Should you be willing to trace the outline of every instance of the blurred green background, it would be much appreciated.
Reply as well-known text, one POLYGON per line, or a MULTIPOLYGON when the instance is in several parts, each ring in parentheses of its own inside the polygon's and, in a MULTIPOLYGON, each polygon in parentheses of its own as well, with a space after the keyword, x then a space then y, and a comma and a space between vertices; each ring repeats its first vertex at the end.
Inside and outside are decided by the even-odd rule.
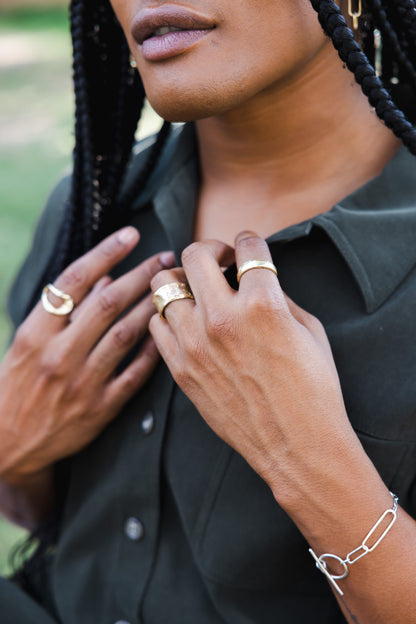
MULTIPOLYGON (((0 8, 0 254, 0 352, 4 352, 11 331, 4 308, 5 299, 12 279, 28 248, 35 223, 49 190, 65 168, 69 167, 72 147, 72 127, 73 103, 71 91, 70 54, 70 43, 66 8, 48 8, 34 6, 30 8, 0 8)), ((0 575, 10 572, 9 555, 12 545, 24 538, 25 533, 0 519, 0 575)))
MULTIPOLYGON (((66 2, 57 0, 0 0, 0 292, 0 355, 4 354, 10 335, 10 328, 4 306, 11 282, 28 249, 35 224, 50 189, 66 169, 70 167, 73 138, 72 128, 73 108, 69 27, 66 2), (22 1, 28 6, 21 8, 22 1)), ((26 535, 0 518, 0 574, 6 574, 11 570, 8 561, 11 547, 26 535)), ((148 108, 140 129, 140 136, 156 131, 160 121, 148 108)))
POLYGON ((0 11, 0 231, 0 299, 2 306, 0 321, 0 348, 3 353, 10 332, 4 309, 4 302, 12 277, 20 263, 29 244, 34 224, 47 195, 48 191, 65 167, 69 166, 72 146, 72 114, 73 104, 71 91, 70 54, 67 14, 65 7, 50 9, 34 9, 4 9, 0 11))

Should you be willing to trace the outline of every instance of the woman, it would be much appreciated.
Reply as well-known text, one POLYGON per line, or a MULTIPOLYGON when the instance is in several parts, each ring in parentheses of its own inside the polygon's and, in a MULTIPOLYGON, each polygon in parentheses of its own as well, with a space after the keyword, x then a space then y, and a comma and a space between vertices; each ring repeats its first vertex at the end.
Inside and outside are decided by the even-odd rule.
POLYGON ((416 212, 414 208, 416 133, 413 127, 416 74, 416 10, 413 0, 342 2, 339 9, 331 0, 189 1, 112 0, 112 10, 104 0, 72 0, 76 110, 75 172, 54 191, 39 226, 33 249, 11 291, 10 310, 19 330, 0 370, 2 513, 38 532, 41 544, 16 579, 21 586, 1 584, 6 622, 122 623, 266 623, 343 622, 411 624, 416 618, 413 582, 416 572, 414 325, 416 212), (183 128, 164 126, 156 141, 139 144, 125 176, 144 93, 135 63, 152 106, 168 121, 194 121, 183 128))

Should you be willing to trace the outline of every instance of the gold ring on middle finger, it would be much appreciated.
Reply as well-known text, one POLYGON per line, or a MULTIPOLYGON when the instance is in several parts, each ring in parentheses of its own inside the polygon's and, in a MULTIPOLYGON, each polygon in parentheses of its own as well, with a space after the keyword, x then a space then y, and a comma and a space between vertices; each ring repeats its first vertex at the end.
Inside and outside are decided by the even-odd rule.
POLYGON ((256 260, 252 260, 244 262, 239 268, 237 274, 237 278, 238 284, 242 276, 247 272, 254 269, 265 269, 273 272, 277 277, 277 269, 275 265, 270 261, 256 260))
POLYGON ((158 288, 153 295, 153 303, 158 311, 161 318, 166 320, 165 313, 164 313, 167 306, 174 301, 185 299, 190 299, 194 300, 194 297, 188 285, 182 282, 172 282, 158 288))

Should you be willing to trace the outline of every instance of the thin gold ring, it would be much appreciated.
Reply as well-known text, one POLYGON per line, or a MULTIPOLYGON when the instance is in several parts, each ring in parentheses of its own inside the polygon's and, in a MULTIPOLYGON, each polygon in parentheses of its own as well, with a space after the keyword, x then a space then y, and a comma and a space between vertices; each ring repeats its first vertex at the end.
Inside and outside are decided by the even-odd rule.
POLYGON ((168 305, 174 301, 185 299, 190 299, 194 300, 194 297, 188 285, 182 282, 173 282, 162 286, 156 290, 153 296, 153 303, 158 311, 161 318, 166 320, 165 314, 165 310, 168 305))
POLYGON ((276 266, 272 262, 259 260, 252 260, 244 262, 239 268, 237 274, 237 278, 238 284, 242 276, 247 272, 254 269, 265 269, 273 272, 277 276, 278 274, 276 266))
POLYGON ((48 283, 43 289, 41 297, 41 302, 43 307, 45 311, 51 314, 58 316, 66 316, 70 314, 74 308, 74 300, 69 294, 65 293, 53 285, 48 283), (52 304, 49 300, 48 296, 49 292, 50 292, 57 297, 62 300, 62 304, 57 307, 52 304))

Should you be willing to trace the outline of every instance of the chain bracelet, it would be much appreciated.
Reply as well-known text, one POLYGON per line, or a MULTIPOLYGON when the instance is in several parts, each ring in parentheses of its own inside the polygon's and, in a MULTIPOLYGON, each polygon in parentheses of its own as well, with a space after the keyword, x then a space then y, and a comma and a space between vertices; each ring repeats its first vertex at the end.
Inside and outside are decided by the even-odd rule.
POLYGON ((385 511, 364 538, 360 546, 348 553, 344 560, 337 555, 326 553, 318 557, 312 549, 308 550, 316 562, 316 566, 327 578, 339 595, 343 596, 344 594, 336 581, 345 578, 349 572, 348 566, 353 564, 366 555, 374 550, 380 543, 391 529, 397 518, 398 503, 399 499, 394 493, 390 492, 393 499, 393 507, 385 511), (380 536, 376 539, 375 543, 370 546, 367 544, 378 528, 388 516, 391 516, 391 520, 380 536), (334 560, 342 567, 343 573, 338 575, 332 574, 328 571, 326 560, 334 560))

